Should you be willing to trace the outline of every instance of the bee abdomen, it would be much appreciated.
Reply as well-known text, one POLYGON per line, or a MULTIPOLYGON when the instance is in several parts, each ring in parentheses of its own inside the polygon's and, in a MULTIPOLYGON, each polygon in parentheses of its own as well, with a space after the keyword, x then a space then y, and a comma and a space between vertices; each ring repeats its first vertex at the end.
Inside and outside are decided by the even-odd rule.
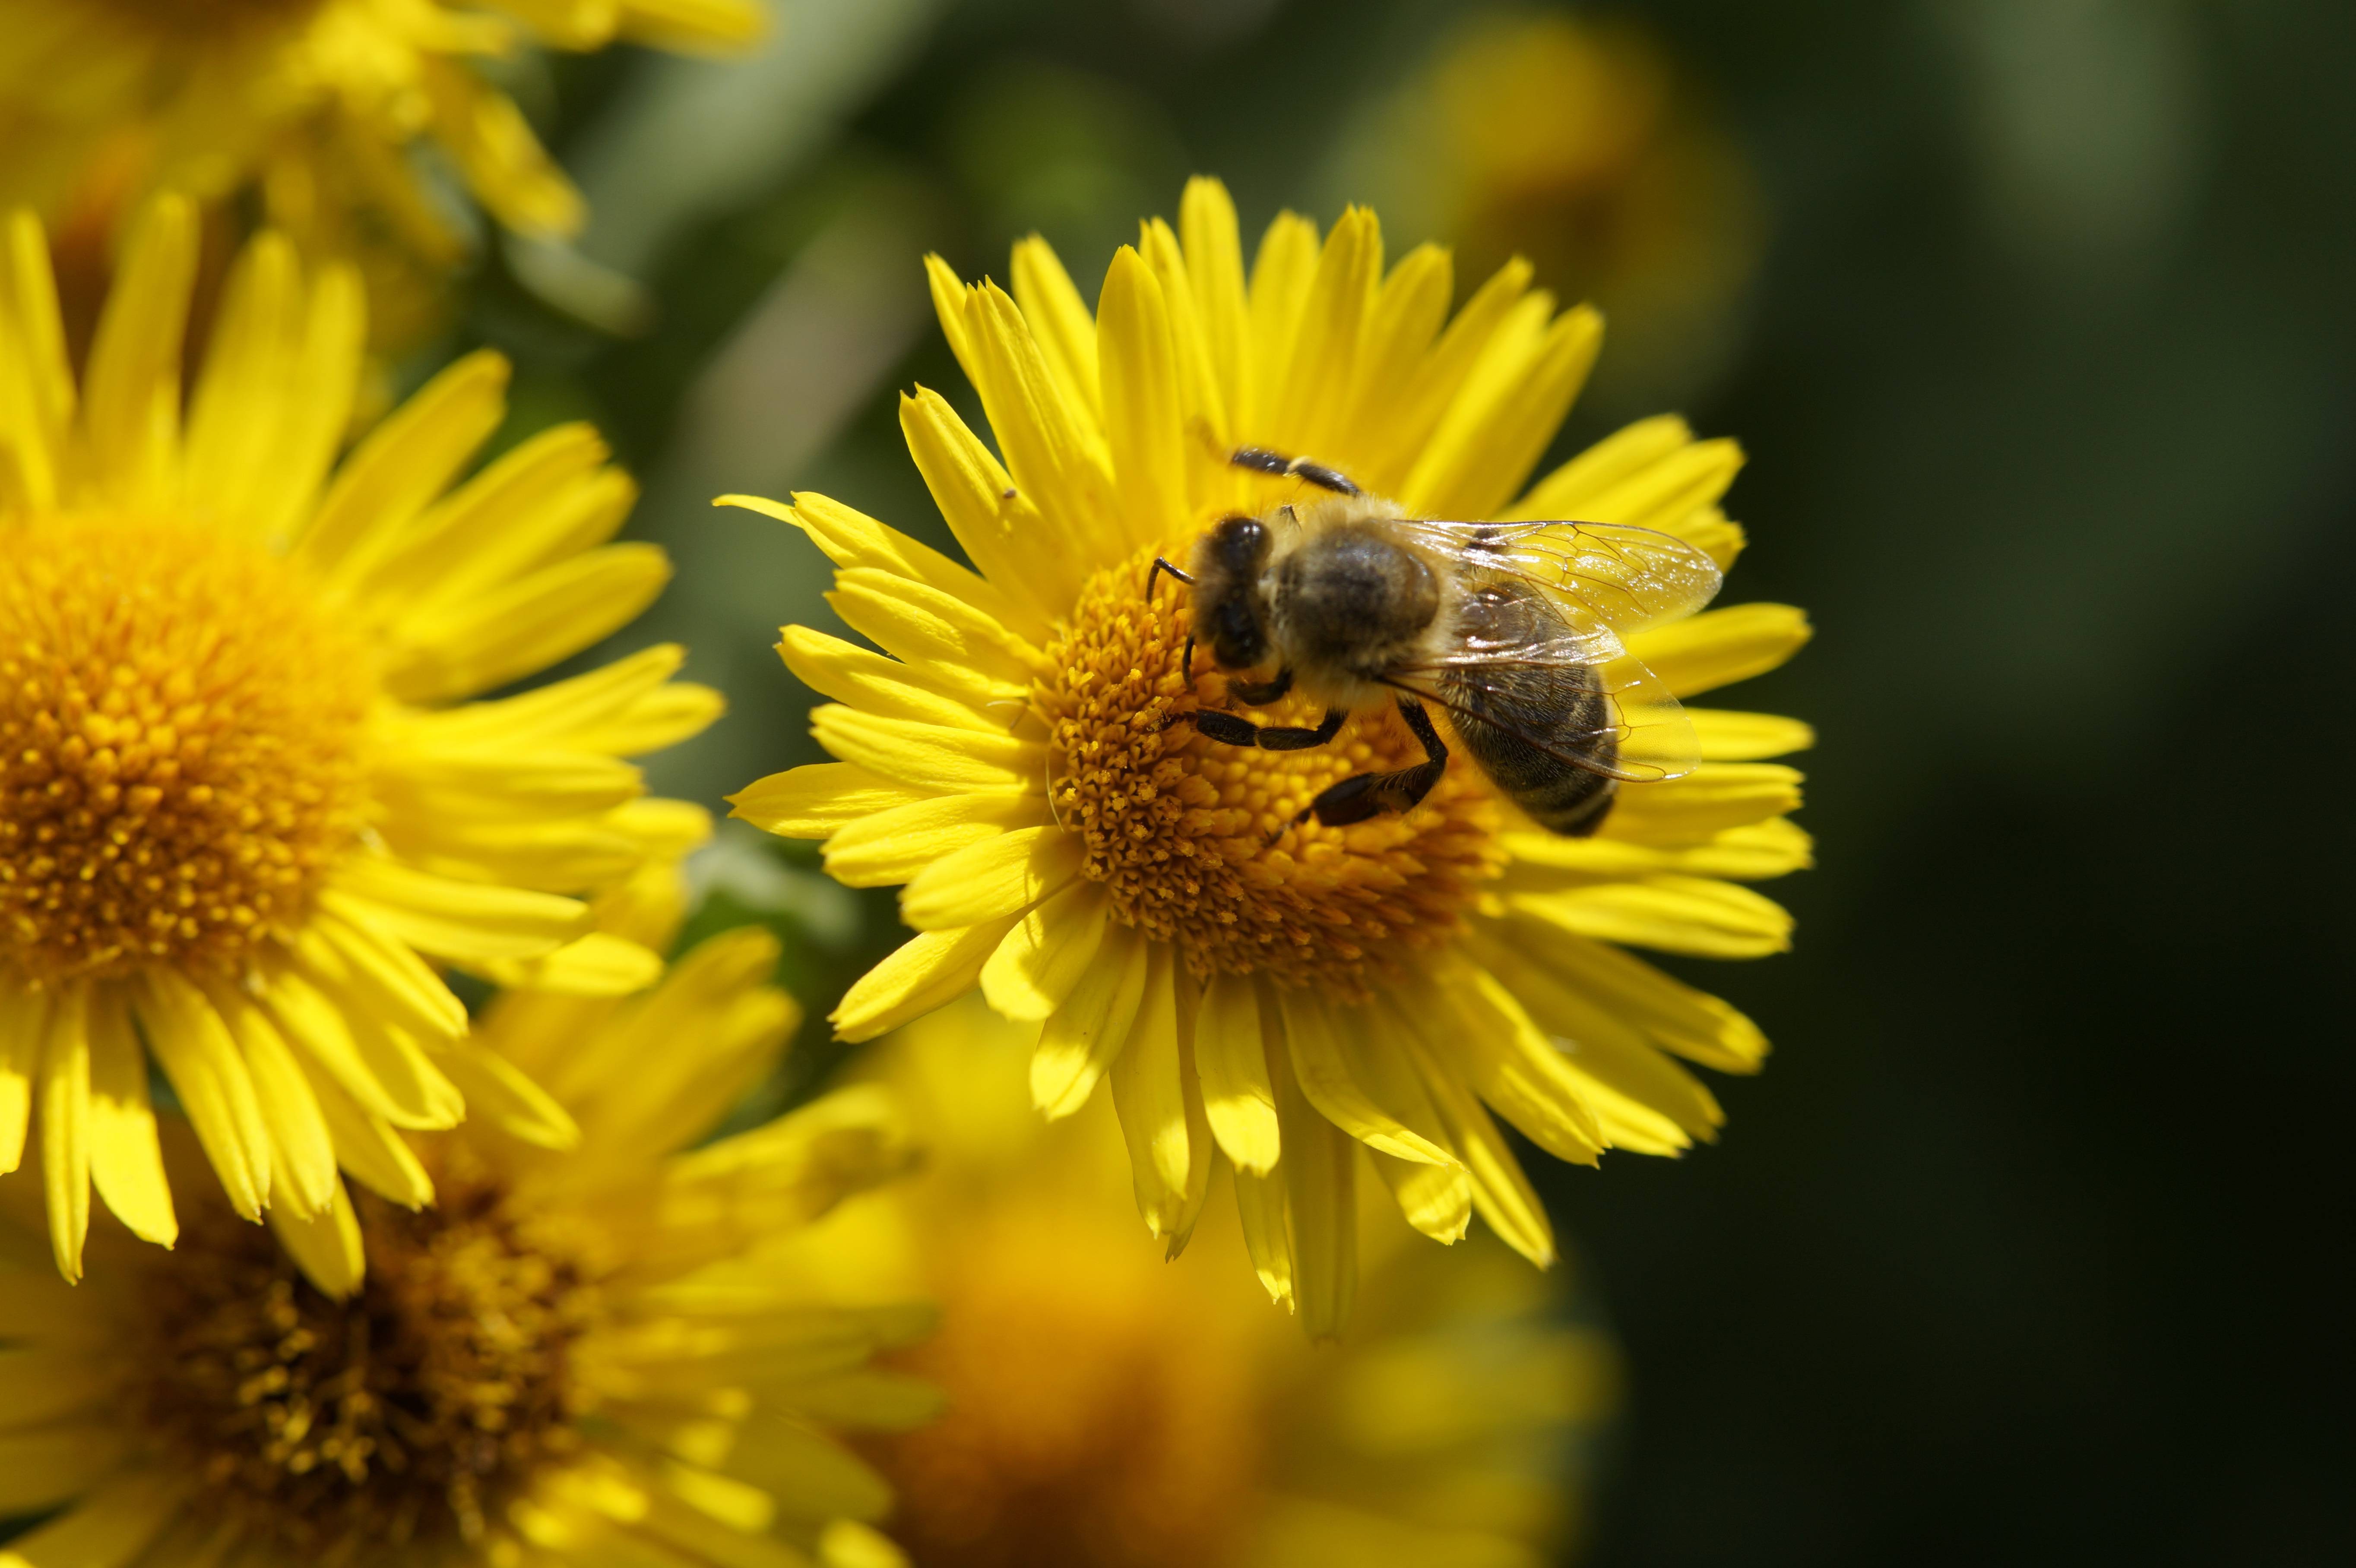
MULTIPOLYGON (((1539 826, 1566 836, 1585 836, 1598 829, 1612 805, 1617 781, 1601 771, 1617 763, 1613 710, 1593 670, 1578 664, 1496 662, 1451 667, 1442 677, 1441 689, 1465 747, 1496 786, 1539 826), (1587 768, 1564 759, 1576 756, 1589 761, 1587 768)), ((1559 619, 1542 597, 1515 584, 1484 585, 1464 605, 1462 631, 1482 645, 1509 646, 1539 645, 1562 628, 1559 619)))

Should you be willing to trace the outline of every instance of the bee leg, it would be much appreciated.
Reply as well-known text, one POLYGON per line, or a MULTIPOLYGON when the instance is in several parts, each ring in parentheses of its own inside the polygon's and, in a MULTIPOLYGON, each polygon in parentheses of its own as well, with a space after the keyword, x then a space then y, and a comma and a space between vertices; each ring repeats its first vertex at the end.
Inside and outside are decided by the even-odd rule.
POLYGON ((1237 448, 1229 457, 1230 464, 1280 477, 1292 477, 1337 494, 1355 496, 1364 494, 1356 485, 1335 469, 1303 458, 1292 458, 1261 448, 1246 446, 1237 448))
POLYGON ((1312 749, 1333 741, 1347 715, 1344 709, 1330 709, 1318 727, 1261 726, 1236 714, 1216 710, 1199 710, 1190 716, 1200 732, 1219 742, 1241 747, 1278 751, 1312 749))
POLYGON ((1444 773, 1450 754, 1421 704, 1403 696, 1398 700, 1398 708, 1408 727, 1426 750, 1426 762, 1405 769, 1353 775, 1324 790, 1295 817, 1296 824, 1313 816, 1323 826, 1347 826, 1385 812, 1404 813, 1420 803, 1444 773))
POLYGON ((1265 683, 1229 683, 1228 695, 1247 706, 1258 707, 1277 701, 1290 690, 1295 677, 1290 667, 1280 669, 1273 679, 1265 683))

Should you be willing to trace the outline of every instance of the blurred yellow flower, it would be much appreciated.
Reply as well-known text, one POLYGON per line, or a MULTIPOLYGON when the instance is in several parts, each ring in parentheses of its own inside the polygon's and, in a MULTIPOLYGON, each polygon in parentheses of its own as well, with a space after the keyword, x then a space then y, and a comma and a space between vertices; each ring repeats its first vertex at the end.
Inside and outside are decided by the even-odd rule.
POLYGON ((286 240, 266 232, 240 258, 184 413, 180 352, 194 264, 194 211, 177 197, 152 205, 128 251, 79 388, 67 365, 40 225, 19 212, 0 245, 0 1173, 16 1169, 31 1132, 59 1269, 78 1277, 92 1187, 134 1234, 168 1246, 178 1230, 147 1090, 150 1058, 172 1086, 239 1214, 315 1227, 346 1211, 337 1167, 404 1204, 432 1193, 393 1129, 447 1127, 475 1109, 552 1144, 573 1136, 566 1115, 503 1061, 468 1040, 466 1011, 427 960, 571 991, 623 992, 649 983, 660 965, 644 947, 591 930, 585 893, 695 843, 708 828, 700 808, 642 798, 636 756, 699 731, 720 709, 715 692, 669 681, 681 651, 660 646, 519 697, 465 702, 578 652, 631 620, 662 587, 669 568, 653 546, 608 543, 636 494, 592 429, 567 425, 528 441, 454 490, 451 482, 502 420, 506 363, 485 353, 453 365, 336 466, 362 347, 362 303, 349 270, 330 265, 306 283, 286 240))
POLYGON ((1580 1530, 1592 1441, 1617 1401, 1617 1359, 1606 1335, 1562 1316, 1562 1279, 1535 1275, 1492 1241, 1447 1252, 1387 1244, 1397 1226, 1367 1228, 1378 1260, 1348 1348, 1317 1350, 1263 1308, 1232 1220, 1207 1219, 1176 1266, 1140 1245, 1117 1187, 1125 1157, 1120 1133, 1101 1104, 1051 1127, 1033 1116, 1021 1086, 1022 1033, 968 999, 898 1032, 871 1068, 906 1108, 928 1158, 916 1179, 845 1206, 811 1241, 836 1258, 866 1256, 873 1293, 923 1292, 940 1302, 943 1328, 903 1363, 941 1385, 949 1408, 938 1423, 865 1449, 893 1480, 900 1501, 885 1527, 922 1568, 1292 1568, 1321 1563, 1529 1565, 1553 1562, 1580 1530))
MULTIPOLYGON (((1671 1154, 1719 1125, 1716 1101, 1673 1057, 1747 1072, 1767 1047, 1747 1018, 1625 954, 1620 944, 1730 958, 1786 947, 1789 917, 1739 882, 1805 866, 1796 773, 1763 760, 1809 744, 1806 726, 1766 714, 1695 712, 1705 766, 1678 781, 1625 786, 1598 836, 1574 840, 1517 827, 1477 768, 1452 766, 1417 810, 1344 827, 1286 825, 1316 793, 1349 773, 1421 760, 1419 747, 1387 712, 1355 719, 1333 746, 1284 752, 1222 747, 1172 721, 1222 690, 1205 659, 1183 678, 1183 598, 1147 592, 1151 560, 1183 549, 1223 510, 1268 511, 1298 487, 1226 462, 1239 443, 1314 454, 1424 517, 1585 518, 1665 529, 1730 561, 1742 536, 1716 507, 1741 460, 1731 442, 1698 442, 1673 417, 1632 425, 1514 498, 1551 439, 1599 347, 1599 319, 1528 289, 1526 268, 1506 267, 1442 331, 1453 284, 1447 253, 1422 246, 1387 274, 1374 216, 1354 208, 1324 241, 1297 215, 1277 219, 1247 284, 1232 206, 1214 181, 1187 188, 1179 235, 1157 220, 1113 260, 1094 316, 1042 241, 1016 247, 1013 296, 931 266, 937 309, 1007 466, 929 389, 903 400, 903 426, 929 489, 975 571, 827 497, 727 498, 802 527, 839 566, 831 603, 883 656, 798 625, 783 633, 787 666, 835 702, 813 713, 819 741, 840 760, 764 779, 734 797, 737 815, 784 835, 825 838, 828 869, 853 886, 906 883, 901 912, 921 933, 854 985, 833 1018, 846 1039, 869 1039, 979 987, 1000 1014, 1042 1026, 1031 1089, 1050 1116, 1075 1112, 1108 1078, 1149 1227, 1177 1243, 1194 1228, 1221 1158, 1233 1163, 1246 1235, 1261 1281, 1320 1337, 1338 1331, 1353 1292, 1357 1145, 1415 1227, 1443 1242, 1462 1236, 1473 1211, 1532 1260, 1553 1256, 1548 1225, 1489 1108, 1561 1158, 1592 1163, 1606 1147, 1671 1154)), ((1798 610, 1746 604, 1644 631, 1630 649, 1686 696, 1773 667, 1808 635, 1798 610)), ((1315 718, 1299 697, 1268 709, 1280 724, 1315 718)))
POLYGON ((573 234, 584 219, 581 197, 541 145, 518 106, 483 69, 532 44, 591 51, 622 39, 682 49, 743 46, 766 26, 760 0, 0 0, 0 206, 29 205, 55 223, 88 206, 128 213, 155 189, 184 191, 208 205, 252 191, 266 222, 293 238, 307 256, 360 257, 410 317, 420 315, 418 262, 445 268, 460 256, 465 234, 417 155, 427 148, 501 224, 532 236, 573 234))
POLYGON ((1353 178, 1379 192, 1399 218, 1449 239, 1470 276, 1525 257, 1541 283, 1594 302, 1612 319, 1615 374, 1654 389, 1684 389, 1697 367, 1724 350, 1731 314, 1760 258, 1762 220, 1755 178, 1739 146, 1725 133, 1670 54, 1654 36, 1629 20, 1595 21, 1547 11, 1476 13, 1441 37, 1432 63, 1386 107, 1349 160, 1353 178))
MULTIPOLYGON (((879 1568, 898 1555, 856 1519, 879 1517, 890 1501, 884 1483, 821 1429, 897 1427, 928 1417, 938 1403, 930 1388, 866 1363, 926 1329, 930 1309, 904 1306, 846 1307, 823 1301, 824 1250, 772 1251, 841 1200, 905 1168, 909 1151, 888 1106, 873 1089, 830 1095, 757 1130, 687 1149, 773 1061, 796 1009, 763 980, 777 955, 766 933, 737 930, 694 949, 648 994, 623 1002, 512 996, 494 1006, 479 1040, 544 1073, 580 1141, 556 1155, 480 1127, 387 1144, 383 1157, 435 1178, 438 1202, 408 1208, 372 1194, 337 1206, 335 1225, 295 1232, 302 1269, 214 1195, 197 1201, 175 1252, 144 1250, 109 1225, 91 1239, 107 1264, 72 1290, 32 1256, 0 1257, 0 1518, 59 1510, 0 1549, 7 1568, 113 1568, 134 1561, 164 1564, 640 1563, 879 1568)), ((648 942, 669 939, 661 871, 607 915, 648 942)))

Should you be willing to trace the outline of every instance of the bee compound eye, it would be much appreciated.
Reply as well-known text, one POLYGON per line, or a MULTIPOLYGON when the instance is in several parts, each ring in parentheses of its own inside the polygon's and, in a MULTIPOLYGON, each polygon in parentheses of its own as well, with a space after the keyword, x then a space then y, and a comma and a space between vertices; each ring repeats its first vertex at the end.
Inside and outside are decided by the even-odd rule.
POLYGON ((1214 531, 1214 546, 1220 563, 1229 571, 1246 571, 1257 565, 1267 547, 1268 532, 1265 525, 1257 517, 1238 515, 1224 518, 1214 531))

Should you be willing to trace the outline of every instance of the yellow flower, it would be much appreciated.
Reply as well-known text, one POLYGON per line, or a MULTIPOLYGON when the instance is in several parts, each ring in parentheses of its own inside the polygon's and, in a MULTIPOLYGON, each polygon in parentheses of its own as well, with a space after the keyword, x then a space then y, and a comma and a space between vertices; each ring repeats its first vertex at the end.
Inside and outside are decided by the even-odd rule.
POLYGON ((581 197, 541 146, 515 103, 483 74, 477 62, 509 57, 530 42, 590 51, 621 39, 686 48, 743 45, 762 32, 766 14, 755 0, 0 0, 0 143, 10 149, 0 201, 28 204, 58 219, 67 204, 117 187, 183 190, 208 203, 258 188, 267 219, 307 247, 365 248, 377 229, 446 264, 461 237, 418 176, 412 152, 430 144, 500 222, 531 235, 571 234, 584 219, 581 197))
POLYGON ((1296 1568, 1301 1564, 1408 1562, 1523 1565, 1556 1561, 1582 1521, 1591 1442, 1617 1403, 1617 1359, 1607 1335, 1564 1317, 1560 1288, 1485 1238, 1451 1252, 1392 1244, 1400 1228, 1367 1226, 1364 1240, 1376 1253, 1357 1328, 1345 1349, 1313 1349, 1265 1309, 1232 1217, 1207 1215, 1183 1262, 1173 1266, 1129 1243, 1121 1135, 1101 1101, 1067 1121, 1043 1127, 1021 1088, 1022 1034, 969 998, 895 1034, 871 1068, 905 1108, 928 1156, 919 1177, 847 1204, 813 1237, 845 1284, 862 1260, 872 1295, 920 1292, 939 1302, 943 1327, 904 1362, 941 1386, 948 1410, 937 1423, 867 1448, 900 1498, 885 1527, 926 1567, 1296 1568))
MULTIPOLYGON (((1322 246, 1305 219, 1278 219, 1246 283, 1232 207, 1219 186, 1198 180, 1185 193, 1181 238, 1159 221, 1115 256, 1093 318, 1044 243, 1016 248, 1013 296, 932 270, 940 318, 990 419, 1007 467, 928 389, 902 403, 916 462, 974 571, 824 496, 737 501, 804 528, 839 566, 832 605, 882 656, 798 626, 783 634, 788 667, 836 702, 813 713, 818 739, 840 760, 764 779, 735 797, 737 814, 780 834, 825 838, 828 868, 852 885, 906 883, 901 912, 921 933, 854 985, 834 1018, 846 1039, 873 1037, 978 986, 1001 1014, 1043 1026, 1030 1082, 1042 1110, 1069 1115, 1108 1077, 1149 1227, 1177 1243, 1194 1227, 1219 1159, 1229 1161, 1259 1277, 1320 1336, 1339 1328, 1352 1292, 1355 1145, 1423 1232, 1453 1240, 1474 1211, 1529 1258, 1551 1257, 1548 1224, 1489 1110, 1561 1158, 1592 1163, 1606 1147, 1671 1154, 1719 1125, 1717 1103, 1673 1058, 1750 1072, 1767 1047, 1748 1019, 1623 952, 1622 944, 1730 958, 1784 948, 1788 916, 1738 882, 1804 866, 1795 773, 1762 760, 1808 744, 1807 727, 1772 715, 1694 713, 1706 765, 1676 782, 1625 785, 1598 836, 1574 840, 1517 827, 1479 771, 1459 760, 1418 809, 1346 827, 1286 827, 1312 795, 1349 773, 1421 760, 1421 750, 1387 711, 1357 717, 1331 747, 1276 752, 1222 747, 1172 721, 1223 690, 1200 657, 1187 687, 1183 598, 1149 592, 1149 571, 1226 510, 1269 511, 1300 487, 1227 464, 1239 443, 1314 454, 1423 517, 1593 519, 1666 529, 1730 561, 1742 537, 1716 507, 1740 454, 1665 417, 1627 428, 1513 498, 1550 440, 1599 346, 1599 319, 1526 289, 1526 269, 1508 266, 1441 329, 1452 286, 1447 254, 1423 246, 1386 274, 1374 216, 1354 209, 1322 246)), ((1806 637, 1797 610, 1745 604, 1643 632, 1630 645, 1672 690, 1687 696, 1772 667, 1806 637)), ((1315 718, 1297 697, 1267 710, 1280 724, 1315 718)))
POLYGON ((1740 148, 1707 112, 1667 49, 1644 28, 1623 20, 1599 23, 1553 12, 1474 15, 1439 41, 1432 65, 1409 84, 1355 155, 1364 177, 1408 213, 1450 239, 1468 270, 1483 271, 1525 256, 1540 283, 1594 300, 1612 319, 1615 351, 1612 374, 1627 383, 1680 385, 1721 350, 1730 311, 1759 261, 1762 223, 1755 177, 1740 148))
POLYGON ((168 1245, 177 1230, 148 1097, 148 1055, 172 1086, 239 1213, 298 1227, 329 1222, 345 1203, 337 1168, 410 1206, 432 1192, 393 1131, 451 1126, 467 1105, 552 1143, 570 1137, 570 1121, 514 1070, 468 1040, 466 1010, 427 960, 571 991, 628 991, 655 977, 655 955, 590 926, 577 898, 701 838, 704 814, 682 803, 643 799, 640 771, 623 760, 696 732, 718 712, 716 693, 667 680, 682 655, 662 646, 518 697, 462 701, 535 672, 620 628, 660 590, 669 566, 650 545, 606 545, 635 496, 592 429, 568 425, 528 441, 454 490, 450 483, 502 420, 505 362, 486 353, 450 367, 335 467, 365 331, 357 285, 336 266, 305 285, 285 240, 266 233, 242 254, 184 415, 179 356, 196 253, 191 206, 169 197, 153 206, 128 252, 79 389, 67 368, 41 232, 29 215, 8 219, 0 256, 0 1173, 17 1168, 32 1128, 59 1267, 78 1277, 92 1188, 135 1234, 168 1245))
MULTIPOLYGON (((824 1301, 825 1251, 773 1249, 846 1196, 905 1169, 906 1144, 877 1091, 834 1094, 755 1131, 687 1148, 770 1065, 795 1017, 791 1000, 762 983, 777 954, 766 933, 738 930, 702 944, 650 992, 625 1002, 511 996, 492 1008, 483 1041, 542 1072, 582 1133, 577 1147, 551 1155, 478 1126, 389 1145, 388 1156, 435 1172, 441 1200, 415 1211, 366 1194, 329 1230, 304 1233, 303 1269, 213 1195, 197 1203, 175 1252, 138 1248, 111 1225, 91 1237, 107 1264, 77 1290, 53 1278, 38 1257, 0 1258, 0 1518, 59 1510, 0 1549, 5 1568, 111 1568, 129 1563, 545 1564, 638 1563, 743 1568, 879 1568, 897 1556, 858 1520, 889 1506, 884 1483, 820 1429, 903 1426, 932 1413, 932 1390, 865 1363, 926 1328, 930 1310, 904 1305, 848 1309, 824 1301), (365 1237, 367 1277, 329 1293, 313 1280, 357 1270, 365 1237)), ((668 937, 660 896, 628 898, 615 917, 653 941, 668 937)))

